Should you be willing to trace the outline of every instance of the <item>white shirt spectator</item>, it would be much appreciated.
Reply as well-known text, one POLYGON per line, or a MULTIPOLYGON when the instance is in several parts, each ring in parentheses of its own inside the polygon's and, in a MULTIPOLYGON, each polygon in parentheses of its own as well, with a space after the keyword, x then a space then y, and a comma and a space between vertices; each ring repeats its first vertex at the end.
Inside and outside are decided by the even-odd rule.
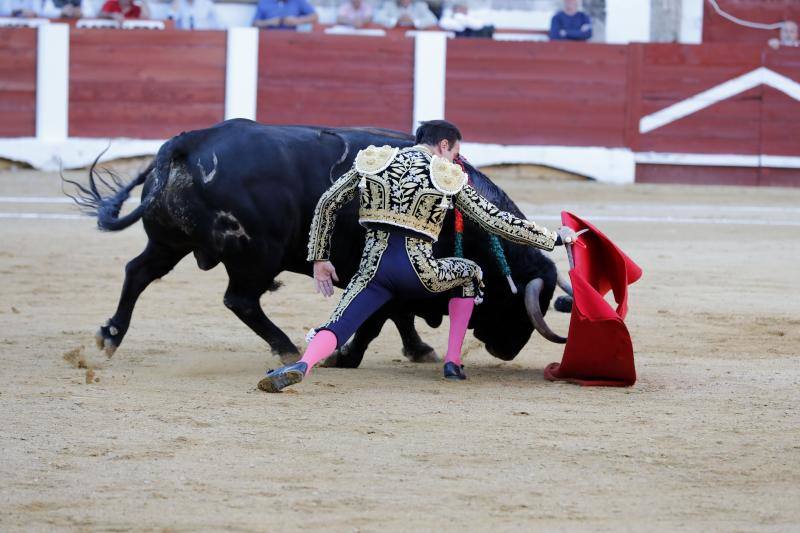
POLYGON ((0 16, 10 17, 14 16, 25 17, 32 17, 37 15, 40 10, 36 8, 41 7, 40 2, 33 0, 0 0, 0 16))
POLYGON ((486 25, 484 21, 474 16, 469 14, 466 5, 456 5, 452 11, 445 12, 439 22, 439 26, 446 31, 462 32, 468 29, 477 31, 482 29, 486 25))
POLYGON ((417 29, 424 29, 437 25, 437 19, 426 3, 422 1, 404 0, 388 0, 381 8, 375 16, 374 21, 388 28, 393 28, 397 26, 412 26, 417 29))
POLYGON ((337 14, 337 24, 360 28, 372 22, 373 12, 372 6, 362 0, 346 0, 340 7, 337 14))
POLYGON ((214 4, 211 0, 174 0, 170 13, 170 18, 175 21, 175 27, 178 29, 190 30, 194 29, 201 30, 214 30, 220 27, 216 16, 214 4))

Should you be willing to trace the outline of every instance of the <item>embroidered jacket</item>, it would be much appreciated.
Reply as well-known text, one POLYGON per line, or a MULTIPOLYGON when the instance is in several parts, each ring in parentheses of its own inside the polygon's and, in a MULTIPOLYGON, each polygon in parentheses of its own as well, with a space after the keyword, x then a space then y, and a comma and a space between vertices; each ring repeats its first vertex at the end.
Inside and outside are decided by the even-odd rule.
POLYGON ((379 147, 371 146, 359 152, 352 168, 342 176, 322 195, 316 207, 310 231, 307 257, 309 261, 328 260, 330 253, 331 239, 337 211, 360 191, 359 223, 367 228, 372 224, 389 225, 409 230, 434 241, 438 239, 447 210, 453 203, 464 215, 486 230, 510 241, 552 251, 556 238, 555 232, 501 210, 484 198, 473 188, 467 184, 467 177, 460 167, 431 153, 427 148, 420 145, 401 149, 387 146, 379 147))

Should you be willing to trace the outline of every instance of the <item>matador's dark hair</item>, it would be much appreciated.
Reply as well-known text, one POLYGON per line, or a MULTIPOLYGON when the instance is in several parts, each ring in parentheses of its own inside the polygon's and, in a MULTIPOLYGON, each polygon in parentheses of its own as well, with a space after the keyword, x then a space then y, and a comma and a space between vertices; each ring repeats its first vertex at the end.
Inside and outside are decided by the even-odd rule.
POLYGON ((436 145, 442 140, 447 140, 451 147, 458 141, 462 139, 461 133, 455 125, 445 120, 432 120, 423 122, 416 130, 416 143, 421 144, 436 145))

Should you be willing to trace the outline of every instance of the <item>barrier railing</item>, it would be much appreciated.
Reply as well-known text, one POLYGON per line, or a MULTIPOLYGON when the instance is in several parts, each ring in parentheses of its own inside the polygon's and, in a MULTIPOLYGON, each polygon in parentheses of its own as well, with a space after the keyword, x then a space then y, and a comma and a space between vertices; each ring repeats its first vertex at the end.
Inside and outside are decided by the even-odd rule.
POLYGON ((0 28, 0 138, 38 137, 52 141, 85 138, 165 139, 181 131, 208 126, 225 118, 243 117, 276 124, 303 123, 374 126, 410 131, 419 120, 445 117, 460 125, 468 141, 492 148, 483 161, 553 164, 600 179, 653 181, 730 182, 745 184, 800 184, 800 138, 792 133, 800 119, 800 50, 745 44, 676 45, 660 44, 611 45, 555 42, 507 42, 449 39, 442 33, 423 32, 410 38, 380 38, 322 33, 262 32, 247 27, 221 32, 81 29, 48 23, 37 28, 0 28), (62 95, 42 81, 57 71, 64 49, 70 50, 63 71, 70 82, 62 95), (36 83, 37 56, 53 64, 36 83), (47 114, 36 103, 36 95, 46 89, 49 93, 47 114), (68 117, 65 124, 50 124, 50 117, 68 117))

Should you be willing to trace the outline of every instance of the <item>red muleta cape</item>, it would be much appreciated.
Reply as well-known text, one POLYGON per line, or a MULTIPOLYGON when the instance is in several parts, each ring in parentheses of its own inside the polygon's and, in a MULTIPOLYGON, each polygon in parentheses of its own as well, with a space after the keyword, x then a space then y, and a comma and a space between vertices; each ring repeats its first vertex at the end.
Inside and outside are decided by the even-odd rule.
POLYGON ((574 299, 567 343, 561 363, 552 363, 545 368, 544 375, 549 381, 562 380, 586 386, 632 386, 636 380, 632 342, 624 321, 628 308, 628 287, 642 276, 642 270, 609 239, 593 225, 568 212, 562 212, 562 223, 577 232, 588 228, 587 232, 581 235, 578 244, 573 246, 574 266, 570 273, 574 299), (617 307, 613 308, 603 297, 612 290, 617 307))

